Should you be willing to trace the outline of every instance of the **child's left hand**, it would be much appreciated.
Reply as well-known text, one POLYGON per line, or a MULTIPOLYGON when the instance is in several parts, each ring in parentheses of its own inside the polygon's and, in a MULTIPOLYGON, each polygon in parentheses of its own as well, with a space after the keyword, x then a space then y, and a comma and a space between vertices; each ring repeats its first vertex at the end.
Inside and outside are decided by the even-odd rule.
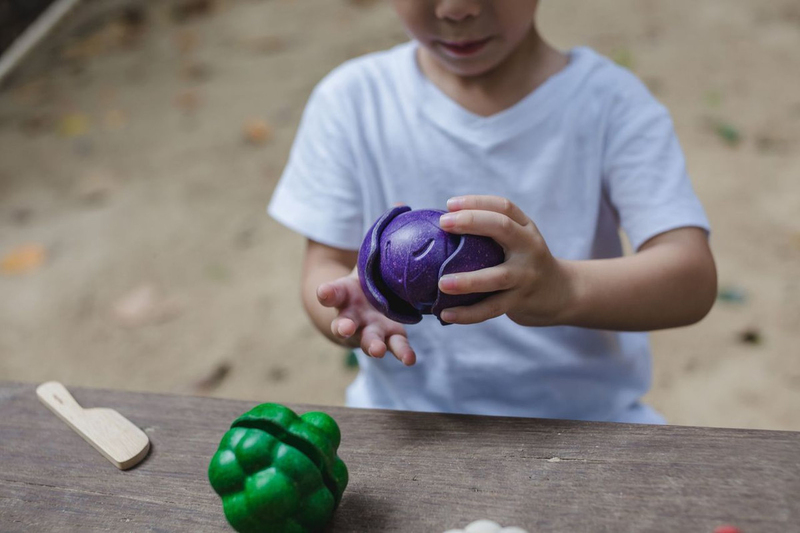
POLYGON ((442 276, 438 287, 447 294, 458 294, 499 292, 474 305, 447 309, 440 315, 445 322, 461 324, 477 323, 505 314, 516 323, 528 326, 543 326, 558 325, 572 303, 574 286, 566 264, 552 256, 542 236, 532 220, 508 199, 494 196, 464 196, 450 199, 447 205, 450 212, 440 218, 440 227, 450 233, 482 235, 493 239, 502 246, 505 252, 505 261, 497 266, 476 271, 442 276))

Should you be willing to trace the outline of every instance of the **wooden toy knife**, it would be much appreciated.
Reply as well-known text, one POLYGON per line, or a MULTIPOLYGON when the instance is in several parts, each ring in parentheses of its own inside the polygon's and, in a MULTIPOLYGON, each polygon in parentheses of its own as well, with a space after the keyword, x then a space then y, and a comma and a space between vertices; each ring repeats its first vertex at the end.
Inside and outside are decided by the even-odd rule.
POLYGON ((147 435, 138 427, 114 410, 106 408, 83 409, 62 384, 54 381, 42 384, 36 390, 37 395, 44 404, 117 467, 122 470, 128 469, 139 463, 148 453, 150 445, 147 435))

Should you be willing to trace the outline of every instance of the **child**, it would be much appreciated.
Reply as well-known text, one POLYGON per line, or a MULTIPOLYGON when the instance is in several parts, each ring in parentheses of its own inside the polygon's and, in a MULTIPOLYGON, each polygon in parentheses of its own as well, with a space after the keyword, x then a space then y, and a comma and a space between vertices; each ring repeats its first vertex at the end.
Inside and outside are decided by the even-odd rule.
POLYGON ((309 100, 285 171, 270 203, 269 214, 308 239, 302 278, 303 304, 317 328, 338 344, 359 348, 360 373, 347 392, 348 406, 448 412, 663 424, 662 416, 639 401, 650 385, 651 364, 646 331, 692 324, 707 314, 716 296, 716 271, 707 240, 708 222, 691 186, 669 114, 633 75, 585 47, 562 54, 544 41, 535 27, 536 0, 391 0, 413 41, 345 63, 320 82, 309 100), (353 269, 365 230, 384 212, 398 203, 418 208, 449 208, 439 223, 445 231, 490 236, 505 248, 505 262, 497 267, 441 278, 440 289, 450 294, 501 291, 476 305, 444 311, 442 319, 462 326, 441 326, 433 316, 407 328, 382 316, 366 302, 353 269), (636 253, 623 258, 618 228, 624 229, 636 253), (402 364, 383 356, 390 351, 402 364))

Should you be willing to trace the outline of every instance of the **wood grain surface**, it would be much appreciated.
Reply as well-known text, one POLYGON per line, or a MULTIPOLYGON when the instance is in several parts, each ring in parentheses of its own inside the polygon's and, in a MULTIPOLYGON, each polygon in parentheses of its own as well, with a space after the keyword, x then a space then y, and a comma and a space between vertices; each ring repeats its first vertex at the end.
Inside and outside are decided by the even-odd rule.
MULTIPOLYGON (((350 470, 350 483, 328 531, 333 532, 371 532, 440 533, 484 517, 533 532, 628 532, 711 533, 720 524, 735 524, 745 533, 800 533, 800 433, 681 427, 667 427, 413 413, 322 407, 339 422, 343 435, 340 454, 350 470)), ((0 532, 61 531, 228 531, 219 500, 207 483, 206 467, 229 423, 254 404, 240 401, 70 388, 78 402, 85 407, 105 406, 114 409, 146 431, 152 450, 141 464, 125 472, 116 469, 36 399, 34 384, 0 383, 0 532)), ((289 405, 299 413, 319 407, 289 405)))

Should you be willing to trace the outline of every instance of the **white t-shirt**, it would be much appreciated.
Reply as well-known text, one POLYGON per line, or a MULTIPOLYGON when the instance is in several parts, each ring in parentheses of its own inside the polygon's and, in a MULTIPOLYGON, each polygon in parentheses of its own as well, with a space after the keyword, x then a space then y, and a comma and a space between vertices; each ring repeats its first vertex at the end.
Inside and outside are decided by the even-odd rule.
MULTIPOLYGON (((445 208, 448 197, 470 194, 490 194, 511 198, 538 226, 554 256, 574 260, 617 257, 623 254, 617 228, 622 227, 635 250, 654 235, 683 226, 709 228, 704 211, 693 191, 669 114, 634 75, 587 48, 572 49, 567 66, 514 106, 487 118, 471 113, 445 95, 420 72, 416 59, 417 43, 412 42, 349 61, 332 72, 316 87, 307 105, 286 168, 270 202, 269 213, 281 223, 312 240, 342 249, 357 250, 370 224, 398 202, 418 208, 445 208)), ((647 334, 562 327, 533 328, 517 325, 504 316, 476 325, 442 325, 427 315, 420 324, 407 326, 408 337, 419 358, 416 366, 406 367, 391 356, 379 360, 357 353, 361 371, 346 393, 348 406, 481 414, 652 423, 663 422, 659 414, 638 402, 650 386, 651 364, 647 334)))

